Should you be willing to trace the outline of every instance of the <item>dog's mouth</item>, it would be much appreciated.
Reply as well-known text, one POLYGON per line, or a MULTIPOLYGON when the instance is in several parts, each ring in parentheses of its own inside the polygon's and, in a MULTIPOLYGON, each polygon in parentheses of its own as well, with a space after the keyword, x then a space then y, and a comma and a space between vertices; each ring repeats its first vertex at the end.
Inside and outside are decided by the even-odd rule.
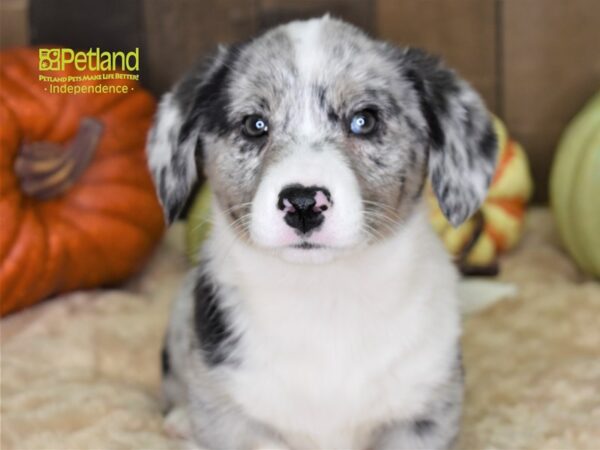
POLYGON ((314 250, 323 249, 327 248, 327 246, 320 244, 314 243, 307 241, 302 241, 302 242, 295 244, 291 245, 290 247, 292 248, 304 250, 314 250))
POLYGON ((289 262, 304 264, 319 264, 329 262, 348 251, 347 249, 340 247, 328 245, 306 240, 302 240, 279 248, 276 252, 278 256, 289 262))

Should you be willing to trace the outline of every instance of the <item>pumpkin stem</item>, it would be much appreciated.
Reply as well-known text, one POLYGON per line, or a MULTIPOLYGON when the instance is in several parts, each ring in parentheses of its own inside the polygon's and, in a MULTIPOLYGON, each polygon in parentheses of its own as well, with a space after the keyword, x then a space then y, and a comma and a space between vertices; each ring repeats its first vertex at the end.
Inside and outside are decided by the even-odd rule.
POLYGON ((80 122, 79 128, 73 139, 66 148, 53 142, 39 142, 23 143, 15 162, 14 170, 19 180, 22 191, 29 196, 43 200, 55 197, 65 192, 75 182, 88 166, 97 148, 104 127, 100 121, 90 118, 83 118, 80 122))

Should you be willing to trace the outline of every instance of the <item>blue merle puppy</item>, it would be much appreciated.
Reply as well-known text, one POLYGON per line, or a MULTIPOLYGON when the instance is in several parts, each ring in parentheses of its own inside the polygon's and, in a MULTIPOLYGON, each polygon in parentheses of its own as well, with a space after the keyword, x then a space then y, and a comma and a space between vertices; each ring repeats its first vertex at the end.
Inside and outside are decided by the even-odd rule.
POLYGON ((174 306, 164 352, 164 389, 168 428, 194 446, 211 449, 325 449, 329 450, 450 449, 458 434, 463 392, 455 268, 428 224, 423 199, 424 186, 429 179, 445 216, 456 226, 468 218, 484 199, 495 162, 496 140, 486 108, 474 90, 438 60, 414 48, 400 48, 372 39, 350 24, 326 17, 282 25, 248 42, 219 50, 214 58, 195 69, 163 97, 148 143, 149 164, 168 220, 176 219, 202 170, 212 187, 212 231, 201 252, 200 265, 191 272, 174 306))

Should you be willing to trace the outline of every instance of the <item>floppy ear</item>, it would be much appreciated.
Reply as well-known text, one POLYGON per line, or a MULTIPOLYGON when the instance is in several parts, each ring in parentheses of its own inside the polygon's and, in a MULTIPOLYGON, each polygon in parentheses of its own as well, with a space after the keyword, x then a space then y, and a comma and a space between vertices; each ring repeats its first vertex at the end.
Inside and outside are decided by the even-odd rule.
POLYGON ((224 108, 223 97, 231 65, 228 60, 229 50, 220 47, 217 55, 208 62, 203 62, 191 71, 169 92, 163 95, 152 127, 149 133, 147 147, 148 163, 165 217, 167 223, 171 223, 178 218, 184 208, 198 178, 198 172, 201 168, 203 156, 202 143, 202 134, 214 120, 213 114, 224 114, 212 110, 219 107, 224 108))
POLYGON ((471 216, 483 202, 495 167, 497 147, 497 139, 491 122, 491 118, 478 94, 452 71, 443 66, 438 59, 416 49, 407 49, 403 54, 404 75, 416 91, 422 115, 428 128, 429 148, 429 174, 433 189, 444 214, 453 226, 458 226, 471 216))

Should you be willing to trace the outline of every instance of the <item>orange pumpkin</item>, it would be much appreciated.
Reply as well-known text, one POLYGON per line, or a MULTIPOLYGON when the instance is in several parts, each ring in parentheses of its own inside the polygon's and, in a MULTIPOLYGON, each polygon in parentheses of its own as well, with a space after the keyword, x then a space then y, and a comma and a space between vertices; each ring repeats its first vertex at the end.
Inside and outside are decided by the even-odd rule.
MULTIPOLYGON (((146 164, 145 141, 155 108, 155 100, 134 81, 116 80, 88 81, 76 83, 82 85, 128 85, 129 94, 49 94, 46 83, 38 80, 38 49, 12 49, 0 54, 0 316, 15 311, 54 294, 120 282, 135 273, 150 254, 163 231, 163 218, 146 164)), ((64 71, 52 72, 52 76, 97 75, 92 71, 77 71, 68 67, 64 71)))

